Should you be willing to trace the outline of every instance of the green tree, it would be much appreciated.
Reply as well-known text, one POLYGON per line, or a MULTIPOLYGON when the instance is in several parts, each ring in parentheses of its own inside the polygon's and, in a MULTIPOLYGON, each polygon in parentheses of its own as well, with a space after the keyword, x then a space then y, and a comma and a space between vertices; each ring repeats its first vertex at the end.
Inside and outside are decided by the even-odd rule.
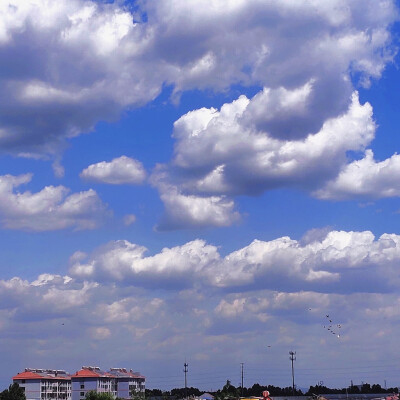
POLYGON ((142 391, 136 390, 134 389, 130 391, 130 398, 133 400, 144 400, 145 398, 145 393, 142 391))
POLYGON ((239 397, 239 391, 236 387, 231 384, 230 380, 227 380, 227 381, 222 390, 223 391, 218 391, 216 394, 217 399, 221 400, 225 400, 238 399, 239 397))
POLYGON ((146 387, 145 392, 145 396, 146 398, 151 397, 161 397, 163 393, 162 392, 160 389, 147 389, 146 387))
POLYGON ((88 391, 85 396, 85 400, 116 400, 112 394, 110 393, 99 393, 95 391, 88 391))
POLYGON ((24 389, 19 386, 18 383, 13 383, 13 384, 9 386, 9 388, 0 393, 0 400, 26 400, 24 389))
POLYGON ((187 396, 189 397, 196 396, 200 396, 202 392, 197 388, 191 387, 186 388, 188 389, 182 388, 175 388, 170 391, 171 396, 173 396, 178 399, 181 399, 185 397, 185 393, 187 392, 187 396))

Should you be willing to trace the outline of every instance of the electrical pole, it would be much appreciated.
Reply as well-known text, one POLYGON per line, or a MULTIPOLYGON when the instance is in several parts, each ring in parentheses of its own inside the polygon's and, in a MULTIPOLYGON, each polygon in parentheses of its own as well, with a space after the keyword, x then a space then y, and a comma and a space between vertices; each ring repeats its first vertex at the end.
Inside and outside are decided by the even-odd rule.
POLYGON ((241 395, 243 398, 243 387, 244 371, 244 363, 241 363, 241 395))
POLYGON ((295 394, 295 389, 294 372, 294 362, 296 359, 295 354, 296 356, 296 352, 291 351, 289 352, 290 356, 292 372, 292 383, 293 397, 295 394))
POLYGON ((185 362, 184 365, 184 370, 183 370, 185 378, 185 399, 187 399, 187 377, 188 367, 188 363, 185 362))

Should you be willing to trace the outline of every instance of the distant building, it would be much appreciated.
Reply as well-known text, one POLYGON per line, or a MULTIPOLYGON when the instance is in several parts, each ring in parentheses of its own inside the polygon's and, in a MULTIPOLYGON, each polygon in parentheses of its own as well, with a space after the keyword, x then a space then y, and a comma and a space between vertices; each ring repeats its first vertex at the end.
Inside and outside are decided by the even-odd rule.
POLYGON ((145 377, 136 372, 122 368, 111 368, 110 371, 103 371, 98 367, 82 367, 82 369, 71 376, 72 388, 72 400, 80 400, 84 399, 87 392, 93 391, 112 394, 115 397, 126 399, 130 399, 133 392, 140 393, 144 393, 145 389, 145 377))
POLYGON ((25 371, 18 374, 12 378, 14 383, 18 383, 20 387, 24 390, 27 400, 71 400, 71 380, 70 375, 63 370, 51 370, 26 368, 25 371))
POLYGON ((133 393, 144 393, 145 389, 145 377, 138 372, 121 368, 112 368, 108 371, 103 371, 98 367, 84 366, 72 376, 63 370, 55 370, 33 369, 27 368, 22 372, 13 377, 13 381, 19 384, 25 393, 27 400, 83 400, 89 391, 94 391, 100 393, 110 393, 114 398, 130 399, 133 393))

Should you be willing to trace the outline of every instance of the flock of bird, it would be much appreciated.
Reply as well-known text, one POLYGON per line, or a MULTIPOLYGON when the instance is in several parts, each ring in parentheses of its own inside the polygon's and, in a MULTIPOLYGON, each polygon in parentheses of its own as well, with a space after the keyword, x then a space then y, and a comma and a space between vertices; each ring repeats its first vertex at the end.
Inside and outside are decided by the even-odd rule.
MULTIPOLYGON (((334 323, 333 320, 328 313, 325 316, 326 320, 323 326, 323 328, 327 330, 330 333, 340 338, 340 331, 342 327, 341 324, 334 323)), ((312 311, 311 307, 307 310, 312 311)))
MULTIPOLYGON (((325 320, 322 326, 329 333, 336 336, 337 338, 341 338, 341 333, 342 325, 335 322, 333 318, 328 314, 325 315, 325 320)), ((266 348, 271 348, 272 346, 267 344, 266 348)), ((307 310, 312 311, 311 307, 307 310)))
POLYGON ((326 323, 326 325, 323 325, 323 328, 330 332, 331 334, 336 335, 339 339, 340 337, 340 332, 339 334, 341 328, 341 324, 334 324, 329 314, 326 314, 326 318, 329 323, 330 324, 326 323))

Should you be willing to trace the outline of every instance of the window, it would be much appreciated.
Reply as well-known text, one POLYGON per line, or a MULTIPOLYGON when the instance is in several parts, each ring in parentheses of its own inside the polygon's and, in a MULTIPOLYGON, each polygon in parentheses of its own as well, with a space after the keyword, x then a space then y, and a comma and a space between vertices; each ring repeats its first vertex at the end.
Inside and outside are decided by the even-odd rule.
POLYGON ((83 397, 85 396, 84 392, 80 392, 80 396, 83 397))
POLYGON ((81 384, 80 387, 82 389, 84 389, 84 384, 81 384))
POLYGON ((21 383, 24 384, 25 383, 25 379, 21 380, 21 383))

